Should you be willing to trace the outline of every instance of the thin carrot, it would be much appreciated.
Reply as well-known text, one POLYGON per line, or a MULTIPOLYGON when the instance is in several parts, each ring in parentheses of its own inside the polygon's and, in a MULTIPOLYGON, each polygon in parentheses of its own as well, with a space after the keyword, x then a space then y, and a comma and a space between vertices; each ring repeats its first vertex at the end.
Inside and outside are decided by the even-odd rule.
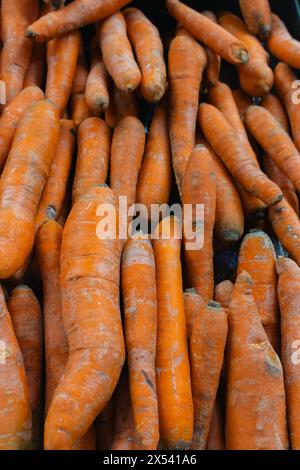
POLYGON ((77 127, 79 127, 82 122, 92 116, 92 112, 87 104, 85 96, 85 93, 74 93, 76 94, 72 94, 71 99, 70 107, 71 113, 71 118, 77 127))
POLYGON ((240 118, 244 124, 246 109, 247 111, 248 107, 252 105, 252 98, 250 97, 240 89, 237 89, 232 91, 233 96, 240 115, 240 118))
POLYGON ((55 37, 77 29, 87 24, 93 23, 111 15, 130 2, 130 0, 74 0, 73 2, 57 11, 51 12, 45 15, 27 28, 26 34, 28 38, 33 38, 38 41, 46 41, 55 37))
POLYGON ((233 288, 234 286, 232 282, 228 280, 226 280, 216 285, 215 290, 215 298, 216 302, 220 303, 223 309, 227 314, 230 301, 230 298, 232 294, 233 288))
POLYGON ((40 197, 48 175, 57 144, 59 129, 59 121, 58 110, 48 100, 38 102, 29 108, 19 124, 0 182, 0 236, 2 243, 3 252, 0 258, 0 278, 7 278, 13 275, 23 264, 31 251, 34 240, 34 220, 40 197))
POLYGON ((73 207, 64 228, 61 252, 61 285, 63 320, 69 348, 69 357, 65 372, 51 402, 45 425, 45 449, 70 449, 75 442, 83 436, 109 400, 118 381, 124 361, 124 344, 119 305, 119 274, 121 251, 121 245, 118 238, 104 239, 98 226, 99 218, 97 212, 99 208, 109 205, 117 211, 117 201, 109 187, 98 186, 90 189, 73 207))
POLYGON ((165 92, 167 84, 167 74, 165 62, 164 63, 163 47, 158 29, 141 11, 136 8, 129 8, 124 11, 127 26, 128 36, 135 52, 142 75, 140 90, 144 98, 149 101, 160 101, 165 92))
POLYGON ((29 395, 32 417, 32 448, 36 449, 40 448, 42 427, 41 416, 42 394, 42 374, 43 342, 42 315, 40 305, 38 300, 31 289, 21 284, 12 291, 8 303, 8 308, 16 336, 22 353, 29 390, 29 395))
POLYGON ((114 438, 110 448, 112 450, 135 450, 136 447, 135 442, 135 433, 133 415, 132 407, 129 390, 128 380, 126 372, 123 372, 122 376, 119 383, 115 394, 116 396, 115 430, 114 438))
POLYGON ((206 45, 214 52, 229 62, 235 64, 242 63, 246 63, 249 59, 247 50, 243 43, 241 43, 233 36, 216 23, 205 16, 197 12, 191 8, 183 4, 178 0, 167 0, 167 8, 170 14, 197 39, 206 45))
POLYGON ((107 178, 111 141, 111 131, 104 121, 96 117, 92 117, 84 121, 80 126, 78 132, 78 150, 75 175, 73 183, 72 197, 73 205, 82 196, 84 196, 90 187, 99 184, 104 184, 107 178))
MULTIPOLYGON (((221 57, 210 49, 211 48, 206 48, 207 60, 207 65, 206 70, 205 72, 208 83, 214 85, 219 79, 220 72, 221 68, 221 57)), ((202 14, 211 20, 216 23, 218 23, 216 15, 211 11, 203 11, 202 14)))
POLYGON ((25 88, 29 86, 37 86, 43 89, 44 88, 44 84, 46 73, 46 69, 45 65, 46 61, 46 49, 44 44, 34 44, 33 46, 31 58, 29 66, 25 75, 24 80, 23 87, 25 88))
POLYGON ((6 106, 0 118, 0 170, 2 171, 6 161, 9 151, 11 147, 16 130, 22 117, 30 105, 37 101, 43 99, 44 95, 42 91, 37 87, 28 87, 23 90, 13 101, 6 106))
POLYGON ((272 70, 268 65, 268 54, 259 41, 259 40, 250 34, 246 26, 238 16, 227 12, 219 14, 219 24, 223 27, 239 40, 245 44, 248 50, 250 56, 249 61, 245 64, 238 65, 238 69, 241 88, 250 96, 262 96, 269 92, 272 87, 274 78, 272 70))
POLYGON ((262 39, 265 39, 269 36, 271 28, 271 11, 269 3, 269 0, 239 0, 240 8, 244 19, 250 32, 256 36, 258 36, 262 39))
POLYGON ((258 168, 250 154, 245 149, 236 133, 220 111, 213 106, 208 104, 201 104, 199 108, 199 123, 208 141, 216 153, 223 161, 231 173, 243 187, 243 188, 269 205, 275 204, 282 199, 282 194, 279 188, 265 176, 263 172, 258 168))
POLYGON ((281 356, 285 380, 285 386, 287 402, 287 416, 292 450, 300 450, 300 412, 300 387, 299 364, 299 349, 300 327, 299 314, 300 288, 300 270, 296 263, 289 259, 281 257, 277 262, 277 271, 279 276, 278 287, 278 296, 281 314, 281 335, 282 341, 281 356))
POLYGON ((188 344, 189 344, 192 332, 193 324, 195 320, 196 316, 200 315, 200 311, 204 304, 202 297, 197 293, 196 289, 192 288, 184 290, 184 306, 186 321, 186 327, 188 344))
POLYGON ((300 42, 293 38, 290 34, 283 22, 276 14, 272 13, 272 25, 270 34, 268 39, 267 46, 270 51, 276 58, 292 67, 299 69, 300 67, 300 42))
POLYGON ((232 293, 228 314, 229 330, 226 358, 227 383, 226 406, 226 450, 283 450, 288 448, 288 442, 286 423, 286 412, 285 395, 282 366, 279 359, 268 340, 261 323, 253 296, 251 278, 247 272, 242 272, 238 277, 232 293))
POLYGON ((127 36, 126 23, 123 14, 119 11, 99 24, 98 34, 99 42, 103 57, 103 61, 108 72, 113 79, 116 85, 121 91, 128 92, 134 91, 139 85, 141 81, 141 72, 135 60, 130 42, 127 36))
POLYGON ((22 355, 13 327, 9 313, 7 309, 2 287, 0 287, 0 310, 1 308, 0 321, 1 358, 0 365, 0 450, 18 450, 30 448, 31 442, 31 417, 28 386, 22 355))
POLYGON ((207 436, 206 450, 224 450, 224 438, 223 421, 223 417, 220 403, 218 399, 217 399, 214 406, 210 426, 208 437, 207 436))
POLYGON ((180 255, 181 243, 178 238, 180 234, 179 221, 173 217, 167 217, 162 220, 157 228, 154 241, 154 250, 156 269, 158 312, 157 348, 156 357, 156 378, 160 423, 160 435, 163 445, 172 449, 188 448, 192 439, 193 431, 193 409, 186 332, 180 255))
POLYGON ((120 91, 115 85, 110 95, 110 101, 109 108, 105 108, 105 120, 108 125, 113 129, 117 126, 122 119, 128 116, 139 118, 139 108, 137 98, 135 93, 128 93, 120 91))
POLYGON ((99 50, 99 46, 95 37, 92 43, 91 53, 92 55, 91 66, 86 82, 85 92, 85 96, 87 103, 89 107, 97 117, 104 109, 108 108, 109 104, 109 92, 108 88, 109 84, 109 78, 99 50))

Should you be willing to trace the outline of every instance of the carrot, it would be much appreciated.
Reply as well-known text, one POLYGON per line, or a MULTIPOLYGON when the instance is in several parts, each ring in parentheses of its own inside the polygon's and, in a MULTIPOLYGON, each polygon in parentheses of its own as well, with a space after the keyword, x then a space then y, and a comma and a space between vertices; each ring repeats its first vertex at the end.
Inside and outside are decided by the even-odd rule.
POLYGON ((105 183, 107 178, 111 140, 111 131, 104 121, 96 117, 92 117, 84 121, 80 126, 78 132, 78 150, 75 175, 73 183, 72 197, 73 205, 82 196, 84 196, 89 188, 95 185, 105 183))
POLYGON ((139 108, 137 99, 135 93, 129 93, 121 92, 118 88, 114 86, 110 96, 110 101, 109 108, 105 108, 105 121, 110 127, 114 129, 124 117, 130 116, 138 118, 139 116, 139 108))
POLYGON ((193 325, 190 344, 191 372, 192 389, 194 409, 194 434, 191 449, 205 450, 208 435, 222 367, 227 336, 228 327, 227 322, 227 316, 219 303, 210 300, 208 304, 203 306, 199 314, 195 318, 193 325))
POLYGON ((238 277, 232 293, 229 309, 229 331, 227 347, 227 363, 226 426, 226 450, 282 450, 288 447, 286 424, 286 409, 282 367, 279 359, 268 340, 261 323, 253 297, 251 277, 244 270, 238 277))
POLYGON ((195 230, 195 238, 186 230, 184 231, 185 245, 185 250, 184 254, 185 258, 186 268, 190 286, 196 289, 197 293, 200 294, 206 304, 213 297, 214 281, 213 256, 213 233, 215 220, 216 204, 216 179, 212 159, 207 149, 202 145, 197 145, 194 149, 190 157, 185 174, 183 182, 183 197, 184 211, 187 210, 186 204, 192 205, 192 212, 189 216, 193 231, 195 230), (193 249, 188 245, 195 243, 197 235, 201 239, 202 245, 193 249), (203 214, 196 214, 196 204, 203 204, 203 214))
POLYGON ((43 348, 42 315, 40 306, 38 300, 31 289, 25 285, 21 285, 12 290, 8 303, 8 309, 10 313, 13 326, 23 357, 26 374, 29 390, 29 398, 32 416, 32 446, 34 450, 40 448, 41 430, 41 420, 42 370, 43 348))
POLYGON ((202 297, 200 296, 194 288, 189 288, 184 291, 184 306, 186 321, 186 327, 188 344, 189 344, 192 332, 193 325, 196 317, 200 314, 200 311, 204 304, 202 297))
POLYGON ((60 130, 57 147, 48 178, 42 194, 35 220, 35 228, 36 232, 43 223, 49 218, 57 219, 61 211, 66 194, 69 176, 73 155, 75 144, 75 130, 73 121, 69 120, 61 120, 60 126, 60 130))
POLYGON ((79 39, 79 51, 77 61, 76 69, 72 85, 72 89, 71 94, 73 95, 79 93, 84 93, 85 91, 87 78, 88 76, 88 72, 85 54, 82 37, 80 34, 79 39))
POLYGON ((156 450, 159 439, 159 423, 155 373, 156 340, 157 324, 157 311, 155 269, 154 255, 151 243, 145 235, 137 233, 134 238, 127 241, 124 248, 122 260, 122 290, 124 306, 125 337, 129 375, 129 383, 135 428, 135 438, 137 447, 142 450, 156 450))
POLYGON ((129 39, 127 38, 126 23, 123 15, 120 11, 100 23, 98 31, 98 38, 103 57, 103 61, 108 72, 113 79, 116 85, 121 91, 128 92, 134 91, 139 85, 141 81, 141 72, 135 60, 129 39))
POLYGON ((300 168, 298 171, 298 167, 300 164, 300 156, 293 142, 276 118, 268 110, 258 106, 250 106, 246 113, 246 122, 249 129, 252 134, 264 150, 277 165, 290 179, 298 190, 300 189, 300 168))
POLYGON ((219 400, 217 399, 214 406, 210 426, 208 437, 207 436, 206 450, 224 450, 224 438, 223 421, 223 417, 221 408, 219 400))
POLYGON ((39 4, 38 0, 3 0, 1 4, 1 38, 3 45, 1 56, 1 69, 0 78, 5 82, 6 88, 6 102, 8 103, 18 95, 22 91, 25 75, 30 62, 32 47, 32 43, 25 35, 26 28, 37 18, 39 4))
POLYGON ((11 450, 26 449, 30 447, 31 443, 31 418, 28 387, 26 375, 24 367, 22 355, 13 327, 9 313, 7 309, 2 287, 0 287, 0 310, 1 308, 0 323, 1 358, 0 365, 0 450, 11 450))
POLYGON ((123 374, 117 388, 116 393, 116 402, 115 425, 115 433, 113 441, 110 448, 112 450, 135 450, 135 433, 133 415, 132 406, 130 397, 128 381, 127 374, 123 372, 123 374))
POLYGON ((238 69, 241 88, 250 96, 262 96, 269 92, 273 85, 274 78, 272 70, 268 65, 268 54, 260 43, 259 40, 250 34, 245 24, 241 21, 239 17, 228 12, 219 14, 219 22, 221 26, 246 45, 250 55, 249 61, 245 64, 238 65, 238 69))
POLYGON ((115 421, 115 409, 117 405, 115 398, 115 393, 111 399, 97 418, 95 423, 96 427, 97 446, 97 450, 105 450, 110 449, 113 441, 115 429, 114 423, 115 421))
POLYGON ((237 89, 232 91, 233 96, 240 115, 240 117, 243 123, 244 123, 245 118, 245 114, 248 107, 251 106, 252 102, 252 98, 250 97, 240 89, 237 89))
POLYGON ((108 108, 109 104, 109 92, 108 88, 109 84, 109 78, 104 64, 100 53, 98 44, 95 37, 92 43, 91 53, 92 55, 91 66, 86 82, 85 91, 85 95, 86 101, 90 109, 93 111, 94 115, 99 115, 104 109, 108 108))
POLYGON ((273 55, 279 60, 295 68, 300 68, 300 42, 293 38, 290 34, 283 22, 276 14, 272 13, 272 25, 270 34, 267 43, 268 48, 273 55))
POLYGON ((20 122, 14 138, 13 144, 0 181, 0 235, 3 251, 0 263, 0 278, 7 278, 13 275, 23 264, 31 251, 34 240, 34 220, 41 193, 49 173, 57 142, 59 129, 59 121, 58 110, 46 99, 31 106, 20 122))
POLYGON ((207 63, 207 58, 204 50, 188 33, 178 35, 172 40, 169 51, 168 62, 170 87, 169 116, 169 124, 173 166, 178 187, 180 194, 182 193, 182 187, 183 179, 187 163, 191 153, 195 145, 195 136, 200 87, 202 79, 203 72, 207 63))
POLYGON ((264 174, 257 166, 249 153, 241 143, 240 139, 220 111, 211 105, 202 103, 199 108, 199 123, 208 141, 213 149, 225 164, 233 176, 237 179, 244 189, 260 199, 268 205, 275 204, 283 198, 280 189, 264 175, 264 174))
POLYGON ((289 204, 284 198, 279 204, 269 209, 269 218, 273 229, 277 237, 283 246, 297 263, 300 267, 300 224, 298 216, 289 204))
POLYGON ((215 298, 216 302, 220 303, 223 309, 227 314, 231 295, 234 287, 232 282, 228 280, 226 280, 216 285, 215 290, 215 298))
POLYGON ((170 14, 198 40, 202 42, 214 52, 229 62, 235 64, 242 63, 246 63, 249 59, 247 50, 243 43, 241 43, 233 36, 216 23, 205 16, 195 11, 189 7, 183 4, 178 0, 166 0, 167 8, 170 14))
POLYGON ((124 12, 129 39, 133 47, 142 75, 140 90, 144 98, 149 101, 160 101, 165 92, 167 84, 167 77, 166 66, 164 61, 163 48, 158 29, 151 22, 142 12, 136 8, 127 8, 124 12))
POLYGON ((23 90, 13 101, 6 106, 0 118, 0 170, 2 171, 4 166, 17 128, 22 117, 32 103, 41 100, 44 96, 42 91, 36 87, 28 87, 23 90))
POLYGON ((160 435, 163 446, 173 449, 188 448, 192 439, 193 429, 193 409, 186 332, 180 256, 181 243, 179 239, 180 229, 178 219, 172 216, 163 219, 157 227, 154 242, 154 250, 156 269, 156 273, 158 316, 157 345, 156 358, 156 378, 160 424, 160 435))
POLYGON ((249 232, 245 237, 240 248, 238 262, 238 274, 246 270, 251 277, 253 284, 253 295, 262 324, 271 344, 277 353, 280 349, 279 340, 280 336, 279 329, 279 313, 277 297, 277 293, 276 254, 272 243, 267 234, 260 230, 256 229, 249 232))
POLYGON ((69 357, 65 372, 56 390, 49 409, 45 425, 45 449, 70 449, 75 442, 83 436, 109 400, 118 381, 124 360, 124 344, 119 306, 119 273, 121 250, 121 244, 117 238, 107 239, 99 238, 99 232, 97 210, 108 204, 117 211, 117 201, 110 189, 105 186, 92 187, 73 207, 64 229, 61 253, 61 286, 63 321, 69 347, 69 357))
POLYGON ((76 93, 71 95, 71 117, 76 126, 79 127, 82 122, 92 116, 92 113, 86 102, 85 93, 76 93))
POLYGON ((65 36, 50 41, 47 45, 47 66, 46 97, 58 106, 61 116, 63 116, 65 110, 72 90, 72 86, 76 71, 78 57, 80 44, 80 33, 77 31, 66 34, 65 36))
POLYGON ((167 106, 167 102, 161 102, 156 109, 149 129, 145 151, 138 179, 136 199, 137 203, 145 205, 150 218, 152 204, 168 204, 171 192, 172 174, 172 170, 171 153, 168 126, 167 106))
POLYGON ((281 257, 277 262, 277 271, 279 276, 278 287, 278 296, 281 314, 281 334, 282 342, 281 355, 283 368, 284 372, 287 403, 287 416, 292 450, 300 450, 299 408, 300 404, 299 397, 300 388, 299 365, 299 340, 300 326, 299 317, 300 271, 296 263, 289 259, 281 257))
POLYGON ((46 70, 45 64, 46 60, 46 49, 44 44, 34 44, 33 46, 31 58, 29 66, 25 75, 24 80, 23 87, 25 88, 29 86, 37 86, 43 89, 44 87, 44 83, 46 74, 46 70))
MULTIPOLYGON (((214 85, 219 79, 220 72, 221 66, 221 57, 217 54, 207 47, 205 50, 206 50, 207 60, 207 65, 206 70, 205 72, 208 83, 214 85)), ((201 13, 212 21, 216 23, 218 23, 217 18, 214 12, 210 11, 204 11, 201 13)))
POLYGON ((250 32, 256 36, 258 36, 262 39, 265 39, 269 36, 271 28, 271 11, 270 6, 268 0, 239 0, 240 8, 244 19, 250 32))

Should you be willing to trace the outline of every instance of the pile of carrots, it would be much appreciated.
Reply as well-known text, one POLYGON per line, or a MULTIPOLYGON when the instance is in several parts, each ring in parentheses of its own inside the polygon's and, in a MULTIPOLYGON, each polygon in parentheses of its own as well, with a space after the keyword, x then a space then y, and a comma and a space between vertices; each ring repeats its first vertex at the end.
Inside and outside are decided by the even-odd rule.
MULTIPOLYGON (((224 450, 267 450, 300 449, 300 228, 299 209, 300 173, 300 106, 295 69, 300 69, 300 42, 293 38, 283 22, 271 9, 268 0, 239 0, 240 16, 227 12, 197 11, 180 0, 164 0, 164 13, 173 19, 174 29, 165 36, 131 0, 1 0, 1 36, 0 91, 6 89, 6 101, 0 109, 0 450, 27 449, 66 450, 152 450, 159 449, 224 450), (98 237, 99 207, 107 203, 117 211, 120 196, 127 197, 128 205, 142 204, 149 209, 151 227, 151 205, 181 203, 184 211, 187 205, 205 205, 200 219, 193 211, 193 226, 205 232, 202 249, 188 250, 191 241, 184 227, 181 241, 181 220, 165 211, 152 234, 136 230, 125 240, 98 237), (228 278, 217 268, 216 257, 231 250, 238 252, 237 266, 228 278), (239 88, 232 89, 232 76, 238 76, 239 88)), ((130 223, 136 214, 127 215, 130 223)))

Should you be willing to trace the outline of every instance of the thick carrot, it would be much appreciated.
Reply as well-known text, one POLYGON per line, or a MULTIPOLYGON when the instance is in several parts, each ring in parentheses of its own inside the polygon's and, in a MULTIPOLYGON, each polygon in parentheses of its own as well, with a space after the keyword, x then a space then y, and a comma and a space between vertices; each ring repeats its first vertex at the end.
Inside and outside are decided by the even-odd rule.
POLYGON ((0 78, 5 82, 6 88, 6 102, 8 103, 18 95, 22 91, 25 75, 30 62, 32 47, 31 41, 25 37, 26 28, 37 18, 39 4, 38 0, 3 0, 1 4, 1 38, 3 46, 1 54, 1 69, 0 78))
POLYGON ((244 124, 246 109, 247 111, 248 107, 252 105, 252 98, 250 97, 240 89, 237 89, 232 91, 233 96, 240 115, 240 118, 244 124))
POLYGON ((199 108, 199 123, 208 141, 213 149, 225 164, 231 173, 243 187, 243 188, 269 205, 275 204, 282 199, 282 194, 279 188, 265 176, 265 175, 257 166, 252 157, 242 144, 237 134, 220 111, 211 105, 202 103, 199 108))
MULTIPOLYGON (((207 59, 207 66, 205 72, 206 78, 209 84, 210 84, 214 85, 219 79, 220 72, 221 68, 221 57, 217 54, 207 47, 206 49, 207 59)), ((202 14, 211 20, 216 23, 218 23, 217 18, 214 12, 210 11, 203 11, 202 14)))
POLYGON ((299 69, 300 67, 300 42, 293 38, 290 34, 282 20, 275 14, 272 13, 272 25, 270 34, 268 39, 267 46, 270 51, 276 58, 292 67, 299 69))
POLYGON ((250 32, 256 36, 258 36, 262 39, 265 39, 269 36, 271 28, 271 11, 269 3, 269 0, 239 0, 240 8, 244 19, 250 32))
POLYGON ((216 302, 220 303, 223 309, 227 314, 231 295, 234 287, 232 282, 228 280, 226 280, 216 285, 215 290, 215 298, 216 302))
POLYGON ((42 315, 40 305, 38 300, 31 289, 26 286, 22 285, 15 288, 11 293, 8 303, 8 309, 10 313, 13 326, 22 353, 29 389, 29 395, 32 417, 32 449, 40 449, 42 424, 41 418, 42 392, 42 370, 43 348, 43 338, 42 315))
POLYGON ((277 295, 276 254, 272 243, 267 234, 260 230, 251 230, 245 237, 240 248, 238 262, 238 274, 244 271, 248 272, 252 279, 253 285, 253 295, 262 324, 269 339, 277 354, 280 350, 280 338, 279 313, 277 295))
POLYGON ((239 40, 245 44, 249 52, 250 56, 249 61, 245 64, 238 65, 238 69, 241 88, 250 96, 262 96, 269 92, 272 87, 274 78, 272 70, 268 65, 268 54, 259 41, 259 40, 250 34, 246 26, 238 16, 227 12, 219 14, 219 24, 223 27, 239 40))
POLYGON ((142 75, 140 89, 144 98, 149 101, 160 101, 165 92, 167 84, 167 76, 163 47, 158 29, 141 11, 136 8, 129 8, 124 11, 129 39, 133 47, 142 75))
POLYGON ((85 97, 89 108, 93 111, 94 115, 98 115, 105 109, 109 106, 109 92, 108 88, 109 84, 109 78, 99 50, 98 42, 95 37, 92 43, 91 54, 92 54, 91 67, 86 81, 85 92, 85 97))
POLYGON ((132 407, 129 390, 128 378, 125 370, 123 373, 119 383, 115 394, 116 396, 115 430, 114 438, 110 448, 112 450, 136 450, 135 439, 135 431, 132 407))
POLYGON ((167 102, 163 102, 158 105, 155 111, 148 133, 146 146, 141 168, 139 173, 136 198, 137 203, 145 205, 148 211, 149 219, 151 214, 151 204, 167 204, 170 198, 172 178, 172 164, 168 125, 167 106, 167 102))
POLYGON ((200 296, 194 288, 189 288, 184 291, 184 306, 186 322, 187 339, 189 344, 192 332, 193 324, 195 320, 196 316, 200 315, 200 311, 204 304, 202 297, 200 296))
POLYGON ((279 359, 268 340, 261 323, 253 296, 251 278, 247 272, 242 272, 238 277, 232 293, 228 314, 229 330, 226 357, 227 384, 226 405, 226 450, 282 450, 287 448, 288 442, 286 424, 286 409, 282 367, 279 359))
POLYGON ((191 449, 205 450, 205 449, 219 382, 223 361, 228 329, 227 320, 227 316, 219 303, 210 300, 208 304, 203 306, 198 316, 195 317, 193 325, 190 346, 191 373, 192 389, 194 409, 194 434, 191 449))
POLYGON ((57 147, 50 170, 50 172, 40 200, 35 220, 35 227, 36 233, 39 228, 47 219, 52 218, 57 219, 61 211, 66 194, 70 171, 75 145, 75 129, 73 121, 63 119, 60 123, 60 129, 57 147))
POLYGON ((63 116, 65 110, 72 91, 72 86, 76 71, 80 45, 80 33, 77 31, 71 32, 61 37, 48 42, 47 47, 47 66, 46 97, 58 106, 61 116, 63 116))
POLYGON ((71 117, 76 126, 79 127, 82 122, 92 116, 92 112, 87 104, 85 96, 85 93, 74 93, 71 97, 70 109, 71 113, 71 117))
POLYGON ((181 243, 178 237, 180 236, 179 221, 173 217, 167 217, 162 220, 158 226, 155 234, 154 247, 156 270, 158 313, 157 347, 156 360, 156 377, 160 423, 160 435, 163 445, 172 449, 188 448, 192 439, 193 431, 193 409, 186 332, 180 255, 181 243))
POLYGON ((0 235, 3 252, 0 258, 0 278, 7 278, 13 275, 23 264, 31 251, 34 240, 34 220, 40 197, 48 175, 57 144, 59 129, 59 121, 58 110, 46 99, 31 106, 20 122, 0 181, 0 235))
POLYGON ((220 403, 217 397, 213 410, 208 437, 207 436, 206 450, 224 450, 224 441, 223 416, 220 403))
POLYGON ((135 93, 128 93, 120 91, 115 85, 111 91, 110 98, 110 103, 109 108, 105 108, 105 120, 108 125, 113 129, 117 126, 122 119, 128 116, 139 118, 139 107, 137 98, 135 93))
POLYGON ((229 62, 235 64, 242 63, 246 63, 249 59, 247 48, 233 36, 216 23, 205 16, 197 12, 191 8, 183 4, 178 0, 166 0, 167 8, 170 14, 197 39, 206 45, 214 52, 229 62))
POLYGON ((111 131, 104 121, 96 117, 92 117, 84 121, 80 126, 78 132, 78 150, 75 175, 73 184, 72 197, 73 205, 82 196, 84 196, 90 187, 99 184, 104 184, 107 178, 111 141, 111 131))
POLYGON ((181 194, 184 174, 189 157, 195 145, 195 137, 200 86, 203 72, 207 63, 207 59, 204 49, 198 44, 196 40, 187 33, 177 35, 172 41, 170 46, 168 60, 170 89, 169 108, 169 124, 173 166, 179 191, 181 194))
POLYGON ((26 449, 30 448, 31 442, 31 418, 28 385, 22 355, 7 308, 2 287, 0 287, 0 307, 1 311, 0 318, 0 341, 1 346, 0 377, 0 450, 13 450, 26 449))
POLYGON ((44 83, 46 75, 46 49, 44 44, 34 44, 33 46, 31 58, 29 66, 25 75, 24 80, 23 87, 25 88, 29 86, 37 86, 43 89, 44 87, 44 83))
POLYGON ((122 13, 118 12, 108 18, 100 23, 98 31, 98 38, 103 57, 103 61, 107 70, 117 86, 121 91, 128 92, 134 91, 139 85, 141 81, 141 72, 135 60, 130 42, 127 36, 126 23, 122 13))
POLYGON ((189 229, 184 231, 185 245, 185 249, 184 253, 189 286, 195 288, 206 304, 213 297, 214 281, 213 256, 213 233, 215 220, 216 204, 216 177, 214 171, 214 166, 209 152, 204 145, 197 145, 194 149, 190 157, 185 174, 183 182, 183 201, 186 220, 189 216, 189 229), (203 212, 197 215, 196 204, 203 204, 203 212), (192 212, 188 214, 186 205, 192 205, 192 212), (197 242, 197 238, 199 238, 199 246, 191 246, 197 242), (189 230, 194 232, 189 234, 189 230))
POLYGON ((129 376, 129 383, 135 428, 135 437, 137 447, 142 450, 156 450, 159 439, 159 428, 158 405, 156 389, 155 366, 157 322, 157 308, 154 253, 151 243, 144 235, 136 234, 134 238, 127 241, 123 250, 122 265, 122 290, 124 307, 125 335, 129 376))
POLYGON ((252 134, 264 150, 284 173, 288 176, 298 190, 300 190, 300 155, 291 139, 279 122, 268 110, 258 106, 250 106, 246 113, 246 122, 249 129, 252 134))
POLYGON ((300 270, 296 263, 289 259, 281 257, 277 263, 277 271, 279 276, 278 287, 278 296, 281 314, 281 336, 282 340, 281 357, 284 372, 287 403, 287 416, 292 450, 300 450, 300 412, 300 387, 299 364, 299 353, 300 323, 299 312, 300 290, 300 270))
POLYGON ((2 171, 4 166, 17 128, 22 117, 30 105, 37 101, 41 100, 44 96, 42 91, 37 87, 28 87, 23 90, 13 101, 6 106, 0 118, 0 170, 2 171))
POLYGON ((103 185, 91 188, 73 207, 64 228, 61 252, 61 285, 63 320, 69 348, 69 357, 65 372, 50 405, 45 425, 45 449, 70 449, 75 442, 83 436, 109 400, 117 383, 124 361, 124 344, 119 305, 119 276, 121 245, 118 238, 104 238, 98 225, 99 219, 98 210, 109 205, 115 210, 117 219, 117 201, 111 190, 103 185))

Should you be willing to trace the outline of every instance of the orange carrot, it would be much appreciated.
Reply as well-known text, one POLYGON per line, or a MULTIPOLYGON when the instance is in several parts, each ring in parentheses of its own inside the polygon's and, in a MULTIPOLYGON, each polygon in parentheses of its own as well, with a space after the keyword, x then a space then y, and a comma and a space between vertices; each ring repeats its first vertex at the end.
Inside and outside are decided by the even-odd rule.
POLYGON ((111 140, 111 131, 104 121, 96 117, 92 117, 84 121, 80 126, 78 132, 78 150, 75 175, 73 184, 72 197, 73 205, 82 196, 84 196, 89 188, 95 185, 105 183, 107 178, 111 140))
POLYGON ((85 93, 76 93, 71 95, 71 117, 76 126, 79 127, 82 122, 92 116, 92 113, 86 102, 85 93))
POLYGON ((272 25, 270 34, 268 40, 267 45, 270 51, 276 58, 292 67, 296 68, 300 68, 300 42, 293 38, 290 34, 282 20, 275 14, 272 13, 272 25))
POLYGON ((34 220, 40 197, 47 178, 55 151, 59 132, 59 121, 58 110, 46 99, 31 106, 20 122, 14 138, 13 144, 0 181, 0 237, 2 241, 3 252, 0 258, 0 278, 7 278, 13 275, 23 264, 31 251, 34 240, 34 220))
POLYGON ((239 3, 243 17, 245 21, 250 32, 256 36, 258 36, 262 39, 265 39, 269 36, 271 28, 271 11, 269 3, 269 0, 239 0, 239 3))
POLYGON ((46 73, 46 69, 45 65, 46 61, 46 49, 44 44, 34 44, 33 46, 31 58, 29 66, 25 75, 23 86, 25 88, 29 86, 37 86, 43 89, 44 88, 44 84, 46 73))
POLYGON ((247 272, 242 272, 238 277, 232 293, 228 314, 229 330, 226 358, 227 383, 226 406, 226 450, 285 450, 288 446, 286 423, 286 409, 282 367, 279 359, 268 340, 263 328, 258 314, 253 295, 251 278, 247 272))
POLYGON ((186 327, 188 344, 189 344, 192 332, 193 324, 195 320, 196 316, 200 315, 200 311, 204 304, 202 297, 200 296, 194 288, 189 288, 184 291, 184 306, 186 321, 186 327))
POLYGON ((113 441, 110 449, 115 451, 116 450, 135 450, 135 435, 134 424, 131 400, 130 398, 128 381, 127 374, 123 372, 122 376, 118 385, 116 392, 116 402, 115 425, 115 433, 113 441))
POLYGON ((188 448, 192 439, 193 429, 193 407, 191 389, 189 364, 186 333, 180 254, 181 243, 178 237, 180 236, 179 221, 173 217, 167 217, 162 220, 158 226, 155 234, 154 247, 156 270, 158 313, 157 347, 156 358, 156 378, 160 423, 160 435, 163 445, 172 449, 188 448))
POLYGON ((122 13, 118 12, 108 18, 100 23, 98 31, 99 44, 103 55, 103 61, 107 70, 117 86, 121 91, 128 92, 134 91, 139 85, 141 81, 141 73, 134 57, 130 42, 127 36, 126 23, 122 13))
POLYGON ((64 229, 61 253, 61 285, 63 320, 69 348, 69 357, 65 372, 56 390, 49 409, 45 425, 45 449, 70 449, 75 442, 83 436, 109 400, 118 381, 124 361, 124 342, 119 307, 119 273, 121 250, 121 245, 118 238, 101 238, 101 230, 98 226, 99 218, 97 214, 98 209, 108 204, 117 211, 117 200, 109 188, 102 186, 92 187, 73 207, 64 229))
POLYGON ((110 96, 110 101, 109 108, 105 108, 105 121, 110 127, 114 129, 124 117, 130 116, 138 118, 139 116, 139 108, 137 99, 135 93, 126 93, 121 91, 116 87, 114 86, 110 96))
MULTIPOLYGON (((220 72, 221 66, 221 57, 210 49, 206 47, 207 61, 207 65, 206 70, 205 72, 208 83, 214 85, 219 79, 220 72)), ((216 23, 218 23, 216 15, 211 11, 203 11, 202 14, 211 20, 216 23)))
POLYGON ((245 118, 245 114, 248 107, 251 106, 252 102, 252 98, 250 97, 240 89, 235 89, 232 93, 242 121, 244 123, 245 118))
POLYGON ((165 92, 167 84, 167 75, 163 52, 163 47, 158 30, 142 12, 136 8, 127 8, 124 13, 127 26, 128 36, 135 52, 142 75, 140 90, 144 98, 149 101, 160 101, 165 92))
POLYGON ((215 298, 216 302, 220 303, 223 309, 227 314, 230 301, 230 298, 234 287, 231 281, 227 280, 226 280, 216 285, 215 290, 215 298))
POLYGON ((92 46, 91 53, 92 55, 91 66, 86 82, 85 93, 85 97, 89 108, 93 111, 94 115, 98 115, 105 109, 109 106, 109 92, 108 88, 109 84, 109 78, 104 64, 100 53, 98 44, 95 37, 92 46))
POLYGON ((215 403, 211 420, 209 433, 207 439, 206 450, 224 450, 224 438, 223 421, 223 417, 221 407, 218 398, 215 403))
POLYGON ((40 448, 41 442, 41 432, 42 430, 41 423, 42 373, 43 345, 42 316, 40 306, 38 300, 31 289, 25 285, 20 285, 13 290, 8 301, 8 309, 10 313, 14 329, 23 357, 29 390, 29 395, 32 417, 32 448, 36 449, 40 448))

